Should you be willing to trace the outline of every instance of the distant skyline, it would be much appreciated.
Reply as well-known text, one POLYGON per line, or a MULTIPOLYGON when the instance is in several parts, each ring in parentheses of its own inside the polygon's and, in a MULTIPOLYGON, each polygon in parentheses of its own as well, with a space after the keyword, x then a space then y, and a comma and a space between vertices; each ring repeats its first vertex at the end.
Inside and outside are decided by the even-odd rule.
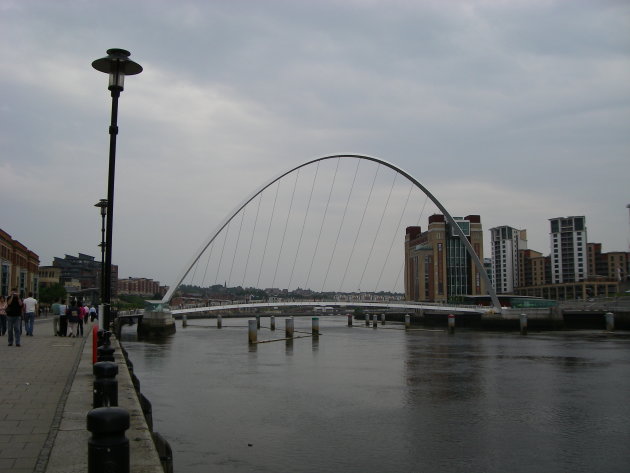
MULTIPOLYGON (((4 94, 0 109, 0 227, 38 254, 43 265, 52 264, 53 257, 82 252, 100 258, 100 216, 94 204, 106 195, 110 102, 106 76, 90 66, 110 48, 126 48, 145 71, 127 79, 120 99, 114 223, 113 259, 123 277, 148 277, 168 285, 216 225, 244 198, 267 179, 312 158, 343 153, 372 155, 396 164, 418 178, 454 215, 481 214, 488 256, 489 228, 505 225, 527 230, 529 248, 548 254, 549 217, 585 215, 589 241, 602 243, 605 251, 629 251, 630 235, 628 216, 630 161, 630 2, 619 0, 470 0, 436 1, 324 0, 316 2, 277 0, 154 1, 0 0, 0 59, 6 66, 0 82, 4 94)), ((261 287, 289 274, 262 274, 261 287)), ((366 217, 377 225, 378 215, 366 217)))

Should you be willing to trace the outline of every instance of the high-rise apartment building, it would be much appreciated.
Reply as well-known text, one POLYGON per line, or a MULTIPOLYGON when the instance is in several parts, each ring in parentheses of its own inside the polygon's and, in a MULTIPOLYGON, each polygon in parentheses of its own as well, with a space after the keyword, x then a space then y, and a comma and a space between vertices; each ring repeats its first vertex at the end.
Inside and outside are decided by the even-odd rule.
POLYGON ((499 294, 513 293, 515 287, 522 285, 520 272, 519 255, 519 250, 527 249, 527 241, 526 230, 520 230, 507 226, 503 226, 490 229, 491 237, 492 265, 492 280, 495 290, 499 294))
MULTIPOLYGON (((428 229, 423 233, 420 227, 408 227, 406 231, 405 244, 405 294, 407 300, 426 301, 444 301, 466 295, 486 295, 486 288, 477 268, 472 262, 464 244, 458 237, 455 229, 451 228, 443 215, 432 215, 429 219, 428 229)), ((483 232, 479 215, 470 215, 464 218, 455 217, 454 219, 468 239, 479 258, 483 261, 483 232)))
POLYGON ((550 219, 551 276, 553 284, 576 282, 582 281, 587 278, 588 272, 587 265, 587 230, 584 216, 572 216, 568 217, 560 217, 550 219))

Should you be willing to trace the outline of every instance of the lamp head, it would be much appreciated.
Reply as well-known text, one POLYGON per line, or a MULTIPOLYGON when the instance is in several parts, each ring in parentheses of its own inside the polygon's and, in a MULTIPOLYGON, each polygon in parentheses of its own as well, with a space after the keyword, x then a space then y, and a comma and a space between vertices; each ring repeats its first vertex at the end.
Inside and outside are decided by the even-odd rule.
POLYGON ((92 66, 98 71, 109 74, 109 84, 108 89, 112 90, 116 89, 120 91, 124 90, 124 79, 125 75, 135 75, 140 73, 144 69, 139 64, 129 59, 130 52, 122 49, 107 49, 108 56, 96 60, 92 62, 92 66))

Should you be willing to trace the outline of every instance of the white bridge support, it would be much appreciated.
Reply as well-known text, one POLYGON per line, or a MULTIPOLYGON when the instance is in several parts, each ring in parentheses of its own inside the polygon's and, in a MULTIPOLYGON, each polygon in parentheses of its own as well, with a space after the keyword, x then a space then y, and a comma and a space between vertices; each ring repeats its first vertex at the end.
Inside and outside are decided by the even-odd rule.
POLYGON ((405 177, 424 193, 440 210, 463 243, 481 278, 485 282, 488 293, 496 310, 501 312, 501 306, 493 286, 479 258, 464 233, 444 206, 415 178, 404 170, 393 164, 378 158, 361 155, 331 155, 307 161, 277 176, 262 186, 244 200, 220 223, 216 229, 195 254, 189 263, 179 275, 175 283, 170 286, 169 290, 162 299, 162 303, 168 304, 176 290, 194 266, 204 252, 208 248, 221 232, 238 214, 241 210, 266 189, 285 176, 301 168, 317 162, 332 159, 360 159, 378 163, 391 169, 405 177))

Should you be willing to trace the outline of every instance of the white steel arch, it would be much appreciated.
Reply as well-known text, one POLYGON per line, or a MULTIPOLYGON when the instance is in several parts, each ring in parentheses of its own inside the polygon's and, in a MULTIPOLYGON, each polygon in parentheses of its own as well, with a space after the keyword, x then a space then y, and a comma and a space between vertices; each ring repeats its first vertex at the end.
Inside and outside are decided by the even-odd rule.
POLYGON ((497 310, 501 311, 501 306, 493 286, 477 254, 461 229, 447 210, 419 181, 406 171, 387 161, 370 156, 350 154, 332 155, 310 160, 278 175, 263 185, 245 199, 220 223, 212 234, 201 246, 191 259, 189 263, 178 276, 175 284, 170 286, 161 303, 168 303, 176 290, 205 251, 221 232, 242 209, 266 189, 287 175, 301 168, 320 161, 345 158, 366 160, 378 163, 393 170, 406 178, 418 188, 437 206, 463 243, 472 260, 485 283, 493 304, 497 310))

